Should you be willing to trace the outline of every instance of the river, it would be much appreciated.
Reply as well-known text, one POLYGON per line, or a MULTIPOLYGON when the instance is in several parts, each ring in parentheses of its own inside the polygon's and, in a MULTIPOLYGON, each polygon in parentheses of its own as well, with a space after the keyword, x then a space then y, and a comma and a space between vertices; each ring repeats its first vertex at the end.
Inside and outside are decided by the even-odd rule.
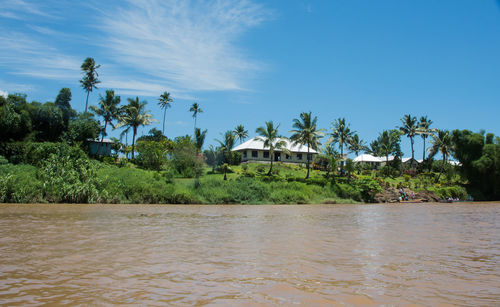
POLYGON ((484 204, 333 205, 221 206, 119 205, 0 205, 0 305, 101 305, 112 304, 157 305, 287 306, 374 305, 425 305, 500 306, 500 203, 484 204))

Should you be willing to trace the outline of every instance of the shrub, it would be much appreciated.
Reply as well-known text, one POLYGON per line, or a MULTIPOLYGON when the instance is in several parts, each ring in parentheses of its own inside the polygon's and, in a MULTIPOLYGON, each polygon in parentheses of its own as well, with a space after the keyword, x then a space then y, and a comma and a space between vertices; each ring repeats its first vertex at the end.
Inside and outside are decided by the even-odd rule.
POLYGON ((45 199, 51 202, 88 203, 94 203, 100 201, 100 182, 97 178, 97 162, 84 158, 74 159, 68 156, 59 156, 55 154, 51 154, 49 158, 42 161, 39 173, 39 177, 43 183, 43 187, 42 191, 45 199))
POLYGON ((37 171, 35 167, 28 165, 21 164, 17 165, 9 164, 0 165, 0 202, 23 203, 30 203, 41 202, 43 201, 41 191, 42 184, 36 177, 36 173, 37 171))
POLYGON ((42 142, 40 143, 34 142, 30 143, 26 143, 26 149, 25 158, 22 160, 26 163, 33 165, 40 165, 43 161, 49 159, 50 155, 55 155, 58 157, 67 157, 72 160, 87 159, 87 155, 79 148, 70 146, 65 143, 60 143, 42 142))

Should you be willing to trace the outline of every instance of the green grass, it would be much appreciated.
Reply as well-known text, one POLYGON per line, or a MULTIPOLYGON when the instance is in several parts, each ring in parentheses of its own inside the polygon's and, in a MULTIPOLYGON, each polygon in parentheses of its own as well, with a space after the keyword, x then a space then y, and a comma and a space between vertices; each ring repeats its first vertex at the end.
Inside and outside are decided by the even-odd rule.
MULTIPOLYGON (((325 172, 311 170, 309 179, 305 181, 306 169, 298 165, 291 165, 278 163, 273 166, 273 176, 267 176, 269 164, 251 163, 231 167, 231 172, 227 174, 228 180, 223 180, 223 173, 211 173, 211 168, 205 168, 200 178, 171 178, 167 172, 150 171, 137 168, 130 164, 123 167, 98 162, 95 184, 97 191, 96 200, 106 203, 118 203, 227 204, 290 204, 357 203, 371 200, 379 188, 379 183, 396 187, 400 184, 414 186, 419 184, 419 179, 406 177, 390 178, 367 176, 360 176, 349 181, 345 178, 336 178, 334 183, 325 177, 325 172)), ((4 164, 0 164, 0 202, 15 202, 24 203, 57 201, 57 198, 51 198, 42 192, 44 184, 39 168, 29 165, 4 164)), ((465 188, 432 183, 427 189, 443 197, 450 196, 464 198, 465 188)), ((79 191, 79 186, 73 186, 73 191, 79 191)))

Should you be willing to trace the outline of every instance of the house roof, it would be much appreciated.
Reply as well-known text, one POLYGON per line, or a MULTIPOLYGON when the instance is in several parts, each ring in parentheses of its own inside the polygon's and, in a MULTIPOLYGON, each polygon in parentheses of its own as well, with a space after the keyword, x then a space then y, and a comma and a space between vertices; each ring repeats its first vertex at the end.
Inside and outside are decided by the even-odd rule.
MULTIPOLYGON (((409 162, 412 158, 410 157, 406 157, 408 158, 402 158, 401 161, 403 163, 409 162)), ((414 161, 418 162, 416 163, 421 163, 421 160, 417 160, 415 158, 414 161)))
MULTIPOLYGON (((232 151, 251 150, 267 150, 269 147, 264 148, 264 142, 259 139, 253 138, 233 148, 232 151)), ((289 139, 285 138, 281 138, 277 140, 282 140, 286 142, 286 149, 291 152, 298 153, 307 153, 309 148, 305 145, 293 145, 289 139)), ((310 149, 309 153, 314 154, 318 153, 315 149, 310 149)), ((278 152, 281 150, 274 150, 278 152)))
MULTIPOLYGON (((90 138, 88 139, 87 140, 87 141, 97 143, 101 143, 101 139, 100 138, 96 139, 92 139, 90 138)), ((104 138, 103 141, 103 143, 115 143, 110 139, 104 138)))
MULTIPOLYGON (((373 162, 377 163, 386 162, 386 157, 378 157, 368 154, 362 154, 352 160, 355 162, 373 162)), ((390 161, 394 160, 394 158, 393 156, 389 156, 388 159, 390 161)))

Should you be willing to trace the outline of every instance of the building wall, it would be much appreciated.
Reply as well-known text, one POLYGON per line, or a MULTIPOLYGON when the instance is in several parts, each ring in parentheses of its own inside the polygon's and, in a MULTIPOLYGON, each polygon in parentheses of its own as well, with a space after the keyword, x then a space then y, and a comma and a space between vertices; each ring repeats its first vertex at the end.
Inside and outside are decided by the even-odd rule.
MULTIPOLYGON (((242 162, 253 161, 260 161, 269 162, 270 160, 269 156, 264 157, 265 152, 270 152, 266 150, 242 150, 237 152, 242 153, 242 162), (257 152, 256 158, 251 152, 257 152), (245 155, 246 152, 246 157, 245 155)), ((288 160, 286 154, 282 152, 279 152, 280 156, 280 162, 299 163, 307 163, 307 153, 297 153, 293 152, 288 156, 288 160), (299 158, 301 155, 301 159, 299 158)), ((316 154, 311 154, 311 162, 313 161, 316 154)))
POLYGON ((89 149, 90 155, 94 155, 111 156, 111 144, 109 143, 102 143, 101 148, 99 142, 90 142, 89 145, 89 149))

